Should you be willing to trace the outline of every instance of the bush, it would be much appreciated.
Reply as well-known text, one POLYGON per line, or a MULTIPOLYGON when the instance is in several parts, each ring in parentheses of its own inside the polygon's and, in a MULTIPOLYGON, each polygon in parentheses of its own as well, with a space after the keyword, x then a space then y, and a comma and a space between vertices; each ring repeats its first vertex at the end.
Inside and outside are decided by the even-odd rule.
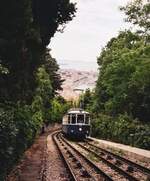
POLYGON ((51 104, 51 109, 49 111, 50 120, 53 122, 57 122, 61 123, 62 122, 62 118, 63 116, 67 111, 70 107, 71 105, 64 100, 61 96, 58 96, 54 98, 51 104))
POLYGON ((117 142, 134 146, 146 149, 150 149, 150 137, 149 132, 150 128, 150 124, 143 124, 139 121, 137 120, 133 120, 132 118, 125 114, 123 115, 119 115, 118 117, 114 118, 110 116, 101 114, 99 116, 92 121, 92 136, 99 138, 113 141, 117 142))
POLYGON ((48 121, 48 123, 61 121, 63 115, 70 106, 62 97, 58 96, 52 100, 53 101, 49 103, 51 107, 52 108, 45 108, 42 103, 42 100, 40 96, 36 96, 34 100, 31 105, 20 105, 19 103, 16 105, 10 104, 0 104, 0 159, 0 180, 5 180, 6 175, 8 174, 11 169, 17 162, 24 152, 33 142, 36 135, 40 132, 44 122, 48 121), (46 118, 47 120, 44 119, 46 118))
POLYGON ((37 124, 35 120, 36 119, 32 119, 32 111, 30 107, 30 106, 25 105, 27 106, 19 107, 17 107, 15 111, 14 119, 18 132, 16 138, 16 152, 18 155, 22 155, 23 152, 32 144, 37 132, 39 128, 38 129, 37 124))
POLYGON ((38 116, 34 117, 32 112, 31 107, 26 105, 24 106, 16 105, 18 106, 7 106, 1 105, 0 112, 0 143, 1 147, 0 148, 0 180, 4 180, 5 177, 12 167, 18 160, 22 155, 27 148, 32 144, 37 132, 38 132, 39 128, 40 128, 38 120, 38 116))
POLYGON ((11 167, 15 160, 14 153, 15 155, 16 142, 16 138, 18 131, 16 126, 14 122, 14 109, 10 108, 5 108, 5 109, 1 107, 0 110, 0 146, 1 144, 0 151, 0 180, 4 180, 4 176, 5 176, 9 168, 11 167))

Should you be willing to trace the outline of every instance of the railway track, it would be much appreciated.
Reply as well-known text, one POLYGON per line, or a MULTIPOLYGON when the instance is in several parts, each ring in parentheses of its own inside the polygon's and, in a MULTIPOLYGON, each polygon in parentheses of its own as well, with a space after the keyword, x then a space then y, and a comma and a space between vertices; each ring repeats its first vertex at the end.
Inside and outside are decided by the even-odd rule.
POLYGON ((124 176, 127 180, 140 181, 149 181, 150 179, 150 171, 149 169, 142 166, 129 160, 122 157, 106 150, 88 142, 87 140, 85 143, 77 143, 78 146, 87 151, 87 152, 92 154, 97 158, 106 164, 110 167, 115 170, 120 174, 124 176))
POLYGON ((101 152, 103 152, 111 156, 112 156, 121 161, 127 163, 127 164, 132 166, 138 170, 148 175, 150 175, 150 169, 145 167, 130 160, 126 158, 120 156, 107 150, 102 148, 90 143, 90 142, 94 140, 88 138, 86 141, 86 143, 90 146, 94 147, 96 149, 101 152))
POLYGON ((105 173, 90 160, 81 153, 74 147, 65 139, 62 137, 60 133, 55 133, 57 134, 53 134, 53 140, 57 147, 64 163, 68 171, 69 175, 69 180, 74 181, 113 181, 113 179, 105 173))
POLYGON ((58 133, 54 133, 52 136, 52 138, 57 148, 62 159, 64 164, 67 169, 69 176, 69 180, 72 181, 77 181, 75 176, 69 164, 65 155, 62 150, 59 142, 58 141, 57 137, 58 133))
POLYGON ((69 180, 74 181, 83 181, 81 180, 88 181, 112 181, 114 180, 119 181, 117 180, 126 181, 150 181, 150 170, 129 160, 115 154, 97 146, 87 140, 84 142, 77 143, 73 143, 69 141, 62 136, 60 132, 53 135, 53 139, 57 147, 67 169, 69 174, 69 180), (91 156, 94 157, 95 160, 92 159, 91 156))

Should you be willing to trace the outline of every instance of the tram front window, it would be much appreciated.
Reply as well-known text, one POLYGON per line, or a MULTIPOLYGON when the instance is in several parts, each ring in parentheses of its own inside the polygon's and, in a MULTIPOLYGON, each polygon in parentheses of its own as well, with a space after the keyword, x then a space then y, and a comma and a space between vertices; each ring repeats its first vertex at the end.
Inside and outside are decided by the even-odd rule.
POLYGON ((71 115, 69 113, 68 118, 68 124, 72 123, 71 122, 71 115))
POLYGON ((84 115, 77 115, 77 123, 84 123, 84 115))
POLYGON ((72 124, 76 124, 76 114, 72 114, 72 124))
POLYGON ((84 116, 86 116, 85 119, 85 124, 89 124, 89 120, 90 118, 88 114, 86 115, 84 116))

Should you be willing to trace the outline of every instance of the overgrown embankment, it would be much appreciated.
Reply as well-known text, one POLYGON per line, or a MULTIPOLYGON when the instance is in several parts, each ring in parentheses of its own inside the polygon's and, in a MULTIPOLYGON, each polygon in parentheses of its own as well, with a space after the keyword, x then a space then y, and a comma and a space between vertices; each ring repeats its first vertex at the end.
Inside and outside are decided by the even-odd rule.
POLYGON ((107 115, 101 114, 98 116, 99 117, 92 120, 92 136, 95 137, 102 139, 104 139, 116 142, 121 143, 132 146, 146 149, 150 149, 150 132, 149 134, 150 128, 150 124, 144 124, 137 120, 135 120, 127 115, 120 115, 115 118, 107 115))
POLYGON ((6 105, 1 105, 0 112, 0 142, 1 146, 0 151, 0 180, 3 180, 6 175, 8 174, 11 169, 17 162, 22 156, 26 149, 28 149, 33 143, 36 137, 37 137, 44 131, 43 128, 53 123, 61 122, 61 119, 64 114, 69 108, 70 106, 63 98, 59 97, 55 97, 51 102, 51 108, 49 109, 44 112, 48 115, 45 117, 42 116, 43 113, 40 108, 39 105, 34 106, 39 108, 39 111, 35 111, 35 109, 28 105, 6 105), (43 119, 47 117, 47 120, 43 119))

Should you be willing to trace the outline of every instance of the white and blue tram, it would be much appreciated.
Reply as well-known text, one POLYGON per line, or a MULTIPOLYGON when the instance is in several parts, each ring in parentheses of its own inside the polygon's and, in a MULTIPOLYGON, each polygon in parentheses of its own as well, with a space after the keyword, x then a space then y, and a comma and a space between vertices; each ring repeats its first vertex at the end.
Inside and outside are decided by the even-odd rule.
POLYGON ((67 114, 63 117, 62 126, 62 131, 65 135, 70 137, 71 138, 75 138, 80 139, 85 138, 90 135, 90 114, 82 109, 78 108, 74 108, 76 109, 70 109, 67 114))

